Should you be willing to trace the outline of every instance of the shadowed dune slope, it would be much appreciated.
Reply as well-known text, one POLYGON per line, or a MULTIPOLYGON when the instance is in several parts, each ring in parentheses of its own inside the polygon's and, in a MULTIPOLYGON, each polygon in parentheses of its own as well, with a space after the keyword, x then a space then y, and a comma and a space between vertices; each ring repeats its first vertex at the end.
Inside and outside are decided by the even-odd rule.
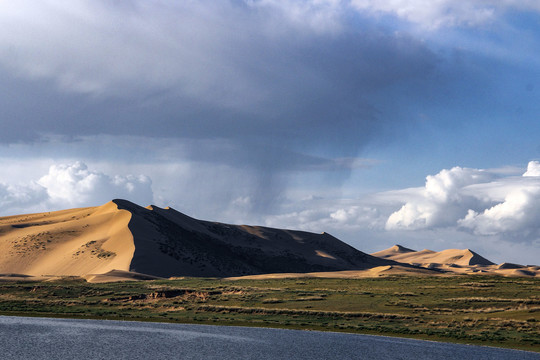
POLYGON ((114 200, 120 209, 130 212, 132 216, 128 226, 133 235, 135 250, 130 267, 131 271, 165 277, 176 276, 235 276, 270 273, 357 270, 395 263, 371 256, 355 249, 327 233, 317 234, 301 231, 285 230, 254 226, 225 224, 194 219, 170 208, 165 209, 154 206, 144 208, 124 200, 114 200))

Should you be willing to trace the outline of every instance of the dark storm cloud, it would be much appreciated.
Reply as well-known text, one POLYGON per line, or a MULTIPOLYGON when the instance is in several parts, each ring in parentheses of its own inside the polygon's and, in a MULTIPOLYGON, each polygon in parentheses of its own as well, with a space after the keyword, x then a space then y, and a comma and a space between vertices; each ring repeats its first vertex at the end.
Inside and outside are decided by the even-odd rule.
POLYGON ((424 78, 435 67, 436 57, 420 43, 409 38, 370 29, 351 29, 345 19, 328 18, 322 25, 299 18, 292 20, 276 9, 250 6, 237 2, 208 5, 188 4, 176 5, 165 2, 125 2, 122 6, 99 2, 77 1, 61 8, 43 4, 32 10, 22 8, 0 18, 5 35, 0 37, 0 62, 4 64, 0 86, 7 96, 3 98, 3 142, 28 140, 42 133, 77 135, 103 134, 187 138, 223 138, 235 141, 245 148, 250 144, 278 146, 284 145, 296 150, 333 149, 337 156, 355 156, 359 148, 378 131, 380 123, 388 120, 381 116, 379 107, 388 104, 372 103, 370 95, 395 84, 424 78), (37 13, 42 19, 36 23, 31 22, 37 13))
MULTIPOLYGON (((397 105, 409 96, 424 96, 410 89, 430 79, 440 60, 423 43, 410 37, 382 29, 374 24, 346 13, 347 7, 333 7, 332 3, 215 2, 210 5, 195 2, 131 1, 111 5, 108 1, 79 1, 59 4, 53 1, 45 3, 22 2, 7 7, 0 17, 0 68, 0 90, 7 95, 0 100, 2 108, 0 141, 5 143, 39 141, 44 134, 75 140, 81 136, 106 135, 163 139, 165 145, 177 142, 182 150, 169 152, 169 157, 184 161, 215 163, 246 170, 253 178, 252 203, 254 207, 269 207, 287 186, 288 174, 308 171, 332 172, 332 182, 347 178, 358 154, 369 141, 386 137, 388 130, 410 119, 395 115, 397 105), (389 98, 384 94, 399 91, 397 98, 389 98)), ((94 155, 131 158, 130 149, 119 144, 105 149, 95 149, 94 155)), ((149 149, 155 157, 163 156, 163 149, 149 149)))

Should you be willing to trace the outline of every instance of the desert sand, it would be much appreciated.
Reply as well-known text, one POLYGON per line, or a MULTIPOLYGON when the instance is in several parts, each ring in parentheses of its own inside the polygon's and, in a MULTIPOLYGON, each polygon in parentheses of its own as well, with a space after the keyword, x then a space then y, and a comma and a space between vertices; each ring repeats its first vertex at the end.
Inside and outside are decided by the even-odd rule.
POLYGON ((260 280, 267 279, 300 278, 366 278, 396 275, 430 276, 441 275, 441 273, 432 270, 412 267, 408 267, 401 265, 384 265, 362 270, 335 271, 331 272, 294 273, 278 273, 268 274, 252 275, 237 277, 230 277, 225 279, 231 280, 246 279, 260 280))
POLYGON ((392 247, 378 252, 372 253, 371 255, 384 259, 392 260, 417 266, 428 269, 438 269, 447 274, 494 274, 506 276, 540 276, 540 267, 533 265, 523 265, 507 263, 503 263, 498 265, 469 249, 449 249, 438 252, 426 249, 417 251, 398 245, 392 247))
POLYGON ((243 276, 254 278, 311 277, 373 277, 395 275, 497 274, 507 276, 539 276, 540 267, 506 263, 497 265, 470 250, 449 249, 438 252, 429 250, 415 251, 398 245, 370 255, 359 251, 327 233, 318 234, 301 231, 278 229, 256 226, 225 224, 194 219, 171 208, 161 208, 152 205, 145 208, 124 200, 114 200, 101 206, 5 217, 0 217, 0 280, 46 280, 70 276, 80 277, 92 282, 135 280, 189 276, 237 278, 243 276))
POLYGON ((80 276, 92 273, 105 273, 115 269, 129 271, 129 265, 134 252, 133 237, 127 226, 131 217, 130 212, 118 210, 115 204, 111 202, 99 207, 75 209, 46 213, 4 217, 0 218, 0 273, 7 274, 11 273, 35 276, 80 276))

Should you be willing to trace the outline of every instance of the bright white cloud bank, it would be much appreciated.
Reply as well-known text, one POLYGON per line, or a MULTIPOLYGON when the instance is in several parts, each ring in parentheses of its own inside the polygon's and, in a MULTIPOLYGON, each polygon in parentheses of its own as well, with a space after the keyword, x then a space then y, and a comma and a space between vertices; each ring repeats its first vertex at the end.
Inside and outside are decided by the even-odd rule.
POLYGON ((456 167, 449 170, 443 170, 436 175, 427 176, 424 189, 411 191, 416 195, 416 198, 408 202, 399 210, 390 215, 386 224, 386 228, 390 230, 395 229, 418 229, 443 226, 449 226, 456 223, 456 220, 460 218, 464 208, 468 209, 472 207, 476 208, 487 199, 478 199, 462 190, 468 186, 480 183, 486 183, 493 179, 493 175, 482 170, 456 167))
POLYGON ((443 170, 436 175, 428 176, 424 188, 411 190, 416 197, 408 201, 397 211, 391 214, 386 223, 386 230, 413 230, 443 227, 456 227, 461 230, 470 231, 477 235, 505 235, 524 240, 537 239, 540 235, 540 223, 538 219, 540 212, 540 161, 531 161, 528 165, 527 171, 521 176, 500 177, 497 173, 484 170, 455 167, 449 170, 443 170))
POLYGON ((0 207, 3 213, 13 214, 19 212, 55 210, 81 206, 100 205, 116 198, 124 198, 146 205, 152 203, 153 196, 151 179, 144 175, 111 176, 101 172, 90 170, 83 162, 76 162, 71 164, 57 164, 50 166, 48 173, 36 181, 17 185, 0 183, 0 207))

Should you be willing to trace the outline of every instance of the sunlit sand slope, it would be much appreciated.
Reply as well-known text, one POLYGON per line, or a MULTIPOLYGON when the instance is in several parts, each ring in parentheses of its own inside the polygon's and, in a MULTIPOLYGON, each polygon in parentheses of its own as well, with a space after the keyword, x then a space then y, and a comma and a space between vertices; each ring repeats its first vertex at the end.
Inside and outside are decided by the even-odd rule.
POLYGON ((89 208, 83 208, 44 213, 5 217, 0 218, 0 274, 14 273, 32 275, 84 275, 90 273, 103 273, 114 269, 123 270, 129 270, 134 251, 133 238, 128 226, 131 215, 128 211, 118 210, 117 206, 113 201, 102 206, 89 208))

